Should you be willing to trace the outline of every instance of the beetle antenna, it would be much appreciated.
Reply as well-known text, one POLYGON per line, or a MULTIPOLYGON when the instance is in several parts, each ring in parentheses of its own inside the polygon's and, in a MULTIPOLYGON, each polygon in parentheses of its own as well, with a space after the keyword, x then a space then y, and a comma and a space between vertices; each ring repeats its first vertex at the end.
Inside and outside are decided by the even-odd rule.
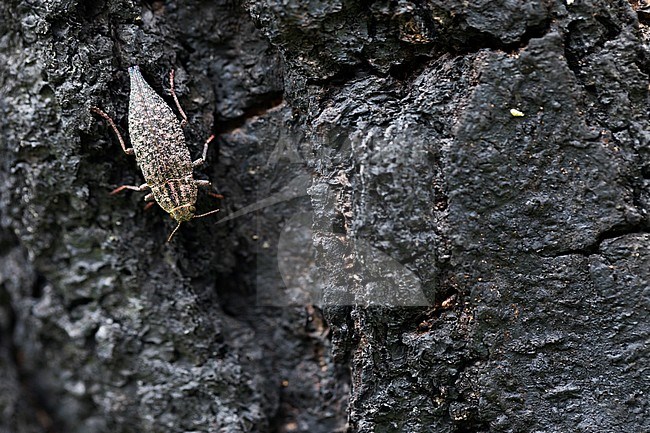
POLYGON ((169 243, 174 235, 178 230, 181 224, 181 222, 178 223, 178 224, 171 233, 168 238, 167 241, 169 243))
POLYGON ((199 218, 207 216, 211 214, 212 214, 216 213, 220 211, 220 209, 217 209, 203 214, 197 215, 194 216, 193 219, 195 218, 199 218))
MULTIPOLYGON (((202 214, 193 216, 193 220, 195 218, 199 218, 203 217, 216 213, 220 211, 220 209, 218 209, 202 214)), ((179 222, 167 239, 167 242, 170 242, 174 235, 178 230, 181 224, 181 222, 179 222)))

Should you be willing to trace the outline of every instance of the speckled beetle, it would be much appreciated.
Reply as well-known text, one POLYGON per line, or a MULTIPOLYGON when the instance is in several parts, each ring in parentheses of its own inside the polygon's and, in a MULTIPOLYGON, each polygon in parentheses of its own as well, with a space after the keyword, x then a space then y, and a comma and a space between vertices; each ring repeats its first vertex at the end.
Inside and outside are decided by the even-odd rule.
POLYGON ((134 155, 146 182, 140 186, 122 185, 110 193, 115 194, 126 189, 151 192, 145 196, 145 201, 155 201, 179 223, 167 239, 168 243, 183 222, 219 212, 216 210, 195 216, 198 187, 210 187, 210 182, 205 180, 197 180, 193 178, 193 168, 201 166, 205 161, 210 142, 215 138, 212 134, 206 141, 200 158, 192 162, 181 128, 187 123, 187 118, 179 103, 174 90, 174 71, 170 71, 170 82, 171 92, 182 119, 181 123, 171 109, 159 95, 148 85, 142 76, 138 66, 133 66, 128 69, 130 77, 130 94, 128 120, 130 140, 133 148, 127 148, 124 140, 112 119, 103 111, 97 107, 90 107, 91 111, 103 117, 113 129, 125 154, 134 155))

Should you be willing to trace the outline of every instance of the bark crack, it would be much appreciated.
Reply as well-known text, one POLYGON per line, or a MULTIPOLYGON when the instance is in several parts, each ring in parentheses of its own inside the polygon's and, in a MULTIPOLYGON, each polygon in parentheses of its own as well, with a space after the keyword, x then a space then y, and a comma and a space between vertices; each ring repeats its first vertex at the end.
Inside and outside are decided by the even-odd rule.
POLYGON ((258 96, 256 102, 250 105, 245 109, 243 114, 237 117, 229 119, 216 119, 213 133, 217 135, 229 133, 238 128, 242 127, 249 119, 260 116, 281 105, 284 101, 284 95, 282 91, 278 91, 276 92, 270 92, 258 96))
MULTIPOLYGON (((14 336, 18 321, 18 315, 12 303, 12 296, 3 284, 0 284, 0 309, 6 317, 3 323, 5 329, 1 329, 0 349, 7 354, 6 359, 13 367, 22 397, 23 404, 31 408, 36 423, 41 426, 44 433, 59 433, 63 431, 52 412, 48 402, 48 398, 44 389, 37 382, 31 374, 24 366, 24 354, 21 348, 16 342, 14 336)), ((37 278, 31 293, 38 293, 42 290, 41 286, 43 278, 37 278)))
POLYGON ((576 255, 587 257, 600 254, 600 248, 603 242, 625 236, 629 235, 650 233, 650 228, 649 228, 642 224, 636 225, 626 225, 616 226, 601 233, 593 243, 581 248, 570 249, 551 254, 541 254, 542 257, 551 258, 563 257, 567 256, 576 255))

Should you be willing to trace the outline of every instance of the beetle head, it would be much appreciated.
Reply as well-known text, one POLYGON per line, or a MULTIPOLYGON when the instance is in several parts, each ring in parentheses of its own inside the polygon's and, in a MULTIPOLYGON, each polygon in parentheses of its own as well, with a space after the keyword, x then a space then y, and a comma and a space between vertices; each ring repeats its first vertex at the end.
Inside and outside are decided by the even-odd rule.
POLYGON ((175 233, 179 229, 182 222, 187 221, 194 218, 199 218, 216 213, 219 209, 215 210, 199 215, 195 215, 196 210, 194 206, 190 205, 184 205, 173 209, 170 214, 178 223, 178 224, 171 233, 166 242, 170 242, 175 233))
POLYGON ((180 223, 186 221, 188 221, 194 218, 196 209, 193 205, 185 205, 174 208, 169 212, 172 218, 180 223))

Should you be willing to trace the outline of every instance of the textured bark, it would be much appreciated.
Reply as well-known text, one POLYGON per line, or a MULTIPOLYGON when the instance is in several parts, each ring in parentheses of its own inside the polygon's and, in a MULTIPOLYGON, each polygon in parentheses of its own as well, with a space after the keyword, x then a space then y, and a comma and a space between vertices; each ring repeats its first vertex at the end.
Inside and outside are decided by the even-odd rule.
MULTIPOLYGON (((650 431, 650 275, 650 154, 648 109, 650 10, 643 2, 592 0, 437 1, 203 1, 165 2, 45 0, 37 2, 11 0, 0 5, 1 160, 0 165, 0 432, 604 432, 650 431), (142 194, 107 195, 117 185, 143 183, 133 158, 124 154, 107 126, 90 114, 89 106, 101 105, 125 132, 129 90, 127 68, 137 64, 157 93, 165 94, 169 69, 176 69, 177 92, 191 123, 185 134, 194 160, 211 131, 219 135, 198 178, 211 180, 223 196, 221 217, 185 223, 171 244, 164 243, 174 224, 160 209, 143 210, 142 194)), ((197 204, 199 213, 215 208, 215 200, 203 194, 197 204)))

